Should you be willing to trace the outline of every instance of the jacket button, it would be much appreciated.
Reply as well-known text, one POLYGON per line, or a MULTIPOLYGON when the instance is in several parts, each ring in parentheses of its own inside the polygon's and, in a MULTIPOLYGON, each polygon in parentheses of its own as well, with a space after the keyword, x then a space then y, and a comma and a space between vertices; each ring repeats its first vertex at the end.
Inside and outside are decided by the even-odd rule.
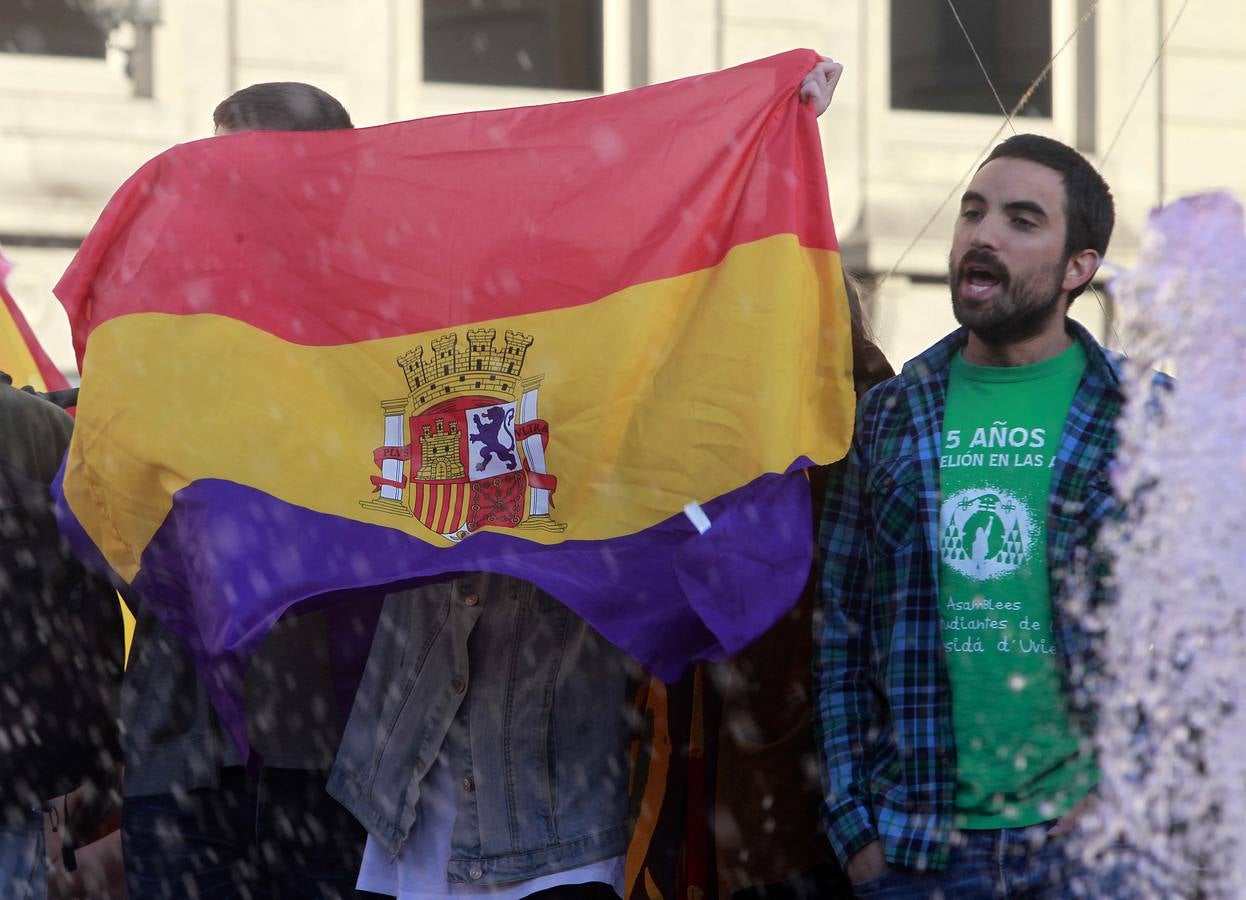
POLYGON ((481 868, 477 866, 473 866, 468 872, 469 876, 472 880, 479 880, 483 876, 483 872, 481 868))
POLYGON ((464 599, 464 604, 469 607, 473 607, 479 605, 479 596, 476 594, 468 594, 464 599))
POLYGON ((463 778, 462 785, 464 791, 469 793, 474 790, 474 784, 471 777, 463 778))
POLYGON ((454 692, 460 694, 464 692, 466 685, 462 679, 457 678, 452 681, 451 685, 454 692))

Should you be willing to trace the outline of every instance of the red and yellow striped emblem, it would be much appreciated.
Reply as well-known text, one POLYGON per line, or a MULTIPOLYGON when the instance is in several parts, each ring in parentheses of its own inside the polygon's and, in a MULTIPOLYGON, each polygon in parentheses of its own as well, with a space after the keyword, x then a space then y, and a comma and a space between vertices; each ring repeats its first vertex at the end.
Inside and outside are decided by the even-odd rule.
POLYGON ((425 482, 412 480, 411 485, 413 515, 426 527, 440 534, 451 534, 459 531, 466 522, 470 485, 464 481, 448 482, 425 482))

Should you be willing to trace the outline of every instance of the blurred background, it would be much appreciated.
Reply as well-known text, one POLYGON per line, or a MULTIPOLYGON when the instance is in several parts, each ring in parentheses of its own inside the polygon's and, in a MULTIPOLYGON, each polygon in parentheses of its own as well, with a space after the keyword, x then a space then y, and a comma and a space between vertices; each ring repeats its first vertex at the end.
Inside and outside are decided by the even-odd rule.
MULTIPOLYGON (((1108 262, 1129 265, 1150 207, 1185 193, 1217 188, 1246 196, 1246 17, 1242 0, 91 0, 0 0, 0 246, 15 266, 8 286, 57 365, 77 380, 67 323, 50 290, 112 193, 141 163, 174 143, 210 136, 215 104, 238 88, 261 80, 311 81, 341 98, 359 127, 429 115, 579 98, 701 73, 796 47, 815 48, 847 65, 831 111, 821 121, 832 202, 845 262, 883 284, 867 307, 883 348, 896 367, 954 327, 946 285, 947 250, 961 184, 988 149, 1011 132, 1000 107, 1013 108, 1052 61, 1013 123, 1017 130, 1047 134, 1073 145, 1101 166, 1118 200, 1118 223, 1108 262)), ((1111 294, 1102 288, 1075 303, 1072 312, 1109 345, 1115 343, 1111 294)))

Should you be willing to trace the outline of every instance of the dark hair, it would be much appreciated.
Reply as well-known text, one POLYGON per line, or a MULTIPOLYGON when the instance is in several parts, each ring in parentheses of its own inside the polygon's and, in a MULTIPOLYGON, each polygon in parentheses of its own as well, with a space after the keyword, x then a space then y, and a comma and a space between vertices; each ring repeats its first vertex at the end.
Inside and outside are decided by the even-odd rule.
POLYGON ((851 329, 854 340, 859 340, 863 342, 873 342, 874 338, 864 306, 862 295, 872 293, 873 285, 861 274, 844 269, 843 274, 844 285, 849 308, 851 329))
POLYGON ((866 301, 877 287, 877 278, 844 270, 843 274, 851 320, 851 340, 854 389, 858 398, 862 397, 867 390, 876 384, 892 376, 894 372, 872 334, 865 307, 866 301))
MULTIPOLYGON (((1065 244, 1066 257, 1085 249, 1094 249, 1101 257, 1105 254, 1114 224, 1114 202, 1108 185, 1091 164, 1077 151, 1056 140, 1033 134, 1018 134, 1008 139, 996 147, 982 164, 1001 158, 1014 158, 1033 162, 1053 170, 1061 175, 1065 190, 1066 233, 1065 244)), ((1082 293, 1086 284, 1069 292, 1070 300, 1082 293)))
POLYGON ((349 114, 338 100, 326 92, 312 85, 298 82, 271 82, 251 85, 236 92, 218 104, 213 113, 214 127, 237 131, 260 130, 287 131, 308 131, 346 129, 353 127, 349 114))

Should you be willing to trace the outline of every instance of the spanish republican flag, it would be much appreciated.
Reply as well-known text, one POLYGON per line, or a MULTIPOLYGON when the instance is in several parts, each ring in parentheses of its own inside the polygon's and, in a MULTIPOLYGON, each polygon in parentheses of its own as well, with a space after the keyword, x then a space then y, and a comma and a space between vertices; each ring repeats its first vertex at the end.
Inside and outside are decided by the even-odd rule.
POLYGON ((0 370, 10 375, 14 385, 19 387, 28 385, 41 392, 68 389, 70 385, 45 352, 7 288, 6 280, 12 265, 0 252, 0 370))
POLYGON ((139 592, 207 668, 244 659, 286 610, 481 569, 526 578, 556 596, 659 676, 673 677, 690 661, 732 653, 763 631, 796 600, 810 568, 812 545, 806 466, 838 460, 847 449, 853 416, 849 324, 814 112, 796 94, 816 55, 801 50, 700 77, 584 101, 419 120, 348 132, 236 134, 174 147, 145 165, 113 197, 56 290, 69 315, 83 371, 77 427, 63 476, 62 511, 67 530, 139 592))

